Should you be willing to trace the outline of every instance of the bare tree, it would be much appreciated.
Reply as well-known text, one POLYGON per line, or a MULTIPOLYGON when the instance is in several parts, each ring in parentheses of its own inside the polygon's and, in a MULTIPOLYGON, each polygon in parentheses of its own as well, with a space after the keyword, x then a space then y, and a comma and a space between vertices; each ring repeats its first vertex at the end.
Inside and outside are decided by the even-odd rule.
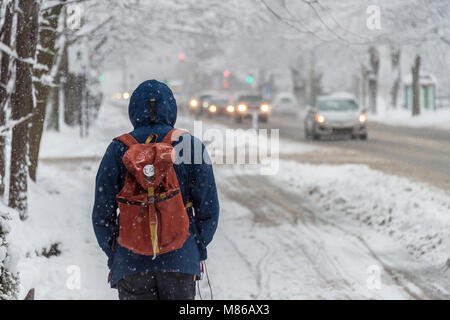
POLYGON ((368 76, 369 100, 369 109, 373 114, 377 114, 377 102, 378 80, 378 74, 380 61, 379 58, 379 51, 374 47, 372 45, 369 49, 370 63, 370 68, 368 76))
POLYGON ((38 41, 39 45, 37 52, 37 63, 33 71, 33 75, 35 79, 34 83, 36 94, 36 108, 32 120, 32 124, 30 130, 30 139, 29 154, 30 158, 29 165, 29 173, 32 180, 36 181, 37 170, 40 146, 43 131, 49 92, 52 87, 59 61, 60 61, 56 45, 56 41, 58 37, 58 27, 63 6, 63 2, 59 5, 56 5, 44 11, 40 20, 38 41))
MULTIPOLYGON (((9 100, 9 93, 7 90, 8 84, 10 80, 10 66, 11 62, 10 55, 4 51, 1 58, 0 75, 0 126, 6 126, 6 111, 7 103, 9 100)), ((14 2, 11 1, 6 4, 4 21, 1 32, 1 43, 6 47, 10 47, 13 23, 14 9, 13 11, 14 2)), ((2 135, 0 137, 0 197, 3 197, 5 190, 5 184, 4 179, 6 171, 6 158, 5 149, 6 137, 2 135)))
POLYGON ((420 55, 417 55, 413 66, 411 69, 412 75, 412 84, 413 98, 412 115, 415 116, 420 115, 420 90, 421 92, 420 83, 420 69, 421 59, 420 55))
POLYGON ((391 106, 395 108, 397 107, 398 93, 400 87, 401 79, 400 63, 401 51, 399 48, 391 48, 391 67, 394 75, 394 79, 392 85, 390 93, 391 99, 391 106))
POLYGON ((368 72, 366 66, 362 65, 361 66, 361 100, 360 98, 362 110, 367 110, 366 101, 367 103, 367 82, 368 72))
POLYGON ((16 62, 16 70, 15 91, 12 96, 11 103, 11 112, 12 120, 17 122, 12 131, 11 154, 10 179, 9 206, 19 211, 21 219, 26 219, 28 206, 27 198, 28 182, 28 170, 29 124, 28 117, 32 114, 35 102, 33 92, 32 73, 37 44, 38 28, 39 0, 18 0, 16 42, 16 49, 18 58, 16 62))

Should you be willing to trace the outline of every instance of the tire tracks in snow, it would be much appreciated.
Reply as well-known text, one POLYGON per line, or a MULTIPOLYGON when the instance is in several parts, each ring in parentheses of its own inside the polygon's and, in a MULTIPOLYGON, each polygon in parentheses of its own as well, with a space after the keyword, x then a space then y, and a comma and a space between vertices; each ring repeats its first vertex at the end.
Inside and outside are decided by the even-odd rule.
MULTIPOLYGON (((273 217, 267 217, 267 208, 273 210, 276 214, 278 219, 286 219, 285 224, 291 224, 301 228, 302 236, 306 236, 307 244, 315 246, 315 251, 305 247, 305 237, 300 238, 293 235, 284 234, 277 237, 280 243, 287 248, 285 254, 296 252, 300 249, 302 253, 312 266, 314 271, 321 280, 324 286, 329 287, 334 290, 338 290, 341 298, 352 298, 346 292, 354 292, 355 279, 343 268, 338 260, 326 252, 324 241, 319 239, 325 234, 317 228, 325 227, 334 229, 346 236, 354 239, 358 246, 357 250, 362 254, 368 256, 382 267, 391 281, 412 299, 437 299, 448 298, 447 294, 429 284, 424 284, 423 280, 407 271, 398 269, 391 266, 374 252, 362 236, 318 215, 323 210, 300 195, 281 189, 265 176, 239 174, 226 179, 226 186, 222 189, 228 197, 246 207, 252 212, 254 222, 266 227, 273 223, 273 217), (232 190, 236 185, 240 186, 239 190, 245 189, 249 192, 244 194, 232 190), (411 289, 411 285, 421 290, 420 294, 411 289), (295 202, 295 207, 291 205, 295 202), (290 217, 286 217, 286 212, 290 217)), ((270 274, 268 257, 272 257, 277 248, 268 246, 267 252, 259 259, 255 266, 247 258, 247 263, 255 272, 259 289, 259 298, 265 289, 270 287, 270 274)))
MULTIPOLYGON (((277 218, 291 218, 286 224, 297 226, 305 220, 315 221, 315 214, 310 210, 306 208, 307 217, 300 218, 297 214, 292 215, 292 209, 285 204, 279 202, 272 198, 268 199, 264 197, 267 195, 265 188, 260 185, 256 186, 249 177, 239 177, 228 181, 229 185, 223 188, 227 196, 248 208, 254 214, 253 221, 263 227, 270 228, 270 222, 272 222, 272 217, 265 217, 263 211, 259 205, 268 207, 270 212, 274 212, 278 215, 286 215, 283 217, 278 216, 277 218), (230 186, 238 184, 253 193, 243 195, 239 193, 231 191, 230 186), (249 201, 250 198, 254 203, 250 204, 249 201), (288 212, 287 216, 284 212, 288 212)), ((337 277, 344 281, 333 279, 326 275, 318 265, 315 258, 299 240, 294 230, 285 230, 286 232, 282 234, 273 233, 270 237, 275 237, 277 243, 281 244, 284 249, 281 255, 288 255, 293 261, 298 260, 298 249, 300 249, 304 257, 311 266, 315 266, 311 270, 316 274, 316 278, 320 279, 321 287, 332 287, 336 288, 342 286, 339 291, 344 290, 339 297, 350 298, 344 291, 350 288, 351 284, 346 281, 344 277, 337 277)), ((254 271, 259 289, 258 297, 270 295, 270 287, 271 275, 274 271, 270 269, 271 261, 274 257, 279 247, 272 245, 273 239, 268 239, 267 243, 258 239, 258 243, 266 248, 265 252, 261 256, 256 263, 247 260, 249 265, 254 271), (263 292, 268 289, 266 293, 263 292)), ((321 251, 320 245, 316 253, 321 251)), ((337 269, 335 273, 340 273, 337 269)))

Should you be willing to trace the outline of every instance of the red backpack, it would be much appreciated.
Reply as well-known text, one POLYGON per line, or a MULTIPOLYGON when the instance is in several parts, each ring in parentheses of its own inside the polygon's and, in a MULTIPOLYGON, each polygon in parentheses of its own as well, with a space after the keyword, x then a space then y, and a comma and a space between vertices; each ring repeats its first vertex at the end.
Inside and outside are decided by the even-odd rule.
POLYGON ((119 230, 118 243, 122 246, 137 254, 146 255, 153 255, 153 259, 158 254, 163 254, 181 248, 189 235, 189 220, 186 210, 191 204, 184 205, 179 185, 173 165, 175 154, 171 143, 186 131, 172 129, 159 144, 150 142, 158 136, 151 134, 145 144, 139 144, 134 137, 129 134, 122 135, 113 139, 123 142, 128 148, 123 157, 123 162, 127 170, 124 187, 116 197, 120 213, 119 218, 119 230))

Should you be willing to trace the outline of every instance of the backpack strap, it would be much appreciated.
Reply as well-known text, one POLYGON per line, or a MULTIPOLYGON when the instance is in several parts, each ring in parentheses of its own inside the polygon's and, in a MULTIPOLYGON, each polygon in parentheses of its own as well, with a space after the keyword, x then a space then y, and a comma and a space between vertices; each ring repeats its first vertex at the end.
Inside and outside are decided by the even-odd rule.
POLYGON ((162 143, 164 143, 172 145, 173 142, 177 141, 180 136, 189 132, 180 129, 174 128, 168 132, 161 142, 162 143))
POLYGON ((128 147, 135 144, 139 144, 139 142, 131 135, 127 133, 113 139, 121 142, 127 146, 128 147))

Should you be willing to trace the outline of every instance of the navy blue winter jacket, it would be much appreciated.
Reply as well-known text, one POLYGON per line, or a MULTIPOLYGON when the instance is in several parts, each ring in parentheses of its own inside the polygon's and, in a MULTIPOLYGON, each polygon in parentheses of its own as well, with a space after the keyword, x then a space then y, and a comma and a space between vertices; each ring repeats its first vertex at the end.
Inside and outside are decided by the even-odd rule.
MULTIPOLYGON (((146 271, 181 272, 196 275, 200 275, 200 261, 206 259, 207 255, 206 247, 212 239, 217 227, 219 214, 219 205, 213 170, 204 146, 200 140, 188 134, 180 136, 179 144, 185 139, 190 139, 191 145, 191 163, 173 164, 185 203, 192 201, 193 205, 188 211, 190 222, 190 235, 181 249, 157 256, 154 261, 151 256, 138 255, 119 245, 115 242, 114 251, 112 245, 117 229, 117 210, 118 206, 115 198, 124 185, 126 170, 121 159, 128 148, 119 141, 113 141, 108 147, 99 167, 96 179, 95 200, 92 217, 94 229, 98 243, 108 257, 108 266, 111 271, 111 286, 114 287, 119 280, 131 274, 146 271), (197 152, 194 160, 194 154, 196 150, 202 150, 201 157, 197 152)), ((129 116, 135 130, 129 133, 142 144, 150 134, 154 133, 158 134, 158 143, 172 129, 176 121, 177 111, 176 102, 170 89, 164 84, 155 80, 150 80, 142 83, 132 94, 129 105, 129 116), (150 121, 149 102, 151 98, 156 99, 156 120, 152 125, 150 121)))

